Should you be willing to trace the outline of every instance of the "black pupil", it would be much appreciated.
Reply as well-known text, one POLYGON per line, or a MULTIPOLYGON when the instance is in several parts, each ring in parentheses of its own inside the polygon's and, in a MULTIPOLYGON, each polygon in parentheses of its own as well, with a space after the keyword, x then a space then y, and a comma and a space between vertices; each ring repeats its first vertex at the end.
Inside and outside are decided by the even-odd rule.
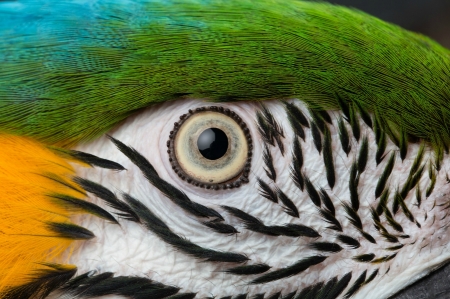
POLYGON ((200 135, 197 141, 197 145, 200 152, 206 159, 212 160, 216 160, 224 156, 227 151, 228 147, 228 139, 226 134, 222 130, 215 128, 210 128, 203 131, 200 135))

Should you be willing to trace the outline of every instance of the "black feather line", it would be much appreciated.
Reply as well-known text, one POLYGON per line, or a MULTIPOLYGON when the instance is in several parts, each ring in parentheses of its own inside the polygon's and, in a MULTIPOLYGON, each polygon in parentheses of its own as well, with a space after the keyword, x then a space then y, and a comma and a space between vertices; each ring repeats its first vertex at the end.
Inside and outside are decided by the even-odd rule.
POLYGON ((368 112, 363 108, 359 102, 354 102, 358 108, 359 112, 361 116, 361 117, 368 127, 372 128, 373 127, 372 120, 368 112))
POLYGON ((293 168, 291 165, 290 170, 290 176, 296 186, 302 191, 304 190, 304 183, 305 185, 304 179, 304 175, 302 174, 300 169, 296 168, 293 168))
POLYGON ((319 291, 316 296, 316 298, 322 299, 323 298, 327 298, 332 289, 334 288, 338 281, 337 277, 334 277, 331 279, 325 284, 323 286, 319 291))
POLYGON ((180 250, 180 251, 197 258, 213 262, 224 262, 241 263, 249 260, 246 256, 231 252, 221 252, 201 247, 188 240, 183 238, 172 232, 168 226, 144 205, 141 202, 127 194, 124 194, 124 199, 138 216, 141 222, 146 228, 154 233, 162 240, 180 250))
POLYGON ((407 195, 417 184, 418 184, 422 176, 424 171, 425 165, 422 165, 414 174, 410 173, 400 193, 405 199, 407 195))
POLYGON ((332 148, 332 142, 330 132, 327 128, 324 135, 323 156, 326 171, 326 175, 328 183, 328 184, 332 190, 333 188, 336 180, 334 162, 333 163, 332 148))
POLYGON ((335 208, 333 203, 327 192, 322 188, 321 187, 319 192, 321 200, 327 210, 334 216, 335 216, 335 208))
POLYGON ((410 169, 410 176, 414 174, 418 171, 421 164, 423 160, 425 149, 425 143, 422 143, 417 154, 415 159, 410 169))
POLYGON ((275 203, 278 203, 278 198, 275 191, 271 189, 269 185, 259 178, 257 178, 258 183, 259 187, 260 195, 269 200, 275 203))
POLYGON ((360 247, 361 246, 359 241, 349 236, 340 234, 340 235, 337 236, 337 239, 346 245, 353 249, 356 249, 360 247))
POLYGON ((269 270, 271 267, 265 264, 256 264, 254 265, 248 265, 240 266, 228 269, 224 271, 224 272, 236 275, 249 275, 260 274, 265 272, 269 270))
POLYGON ((290 167, 290 176, 298 188, 303 191, 304 187, 304 178, 301 169, 303 165, 303 156, 302 149, 300 143, 298 139, 294 137, 293 144, 292 159, 293 159, 292 163, 290 167))
POLYGON ((299 212, 297 208, 293 202, 281 189, 277 188, 276 187, 276 192, 279 199, 282 203, 283 203, 285 212, 289 215, 293 217, 299 218, 299 212))
POLYGON ((324 261, 328 257, 322 256, 312 256, 303 259, 292 265, 266 274, 259 277, 250 282, 250 284, 260 284, 278 280, 296 275, 302 272, 315 265, 319 264, 324 261))
POLYGON ((376 276, 378 275, 379 269, 375 269, 377 270, 374 270, 370 276, 368 277, 364 283, 364 285, 366 285, 375 279, 376 276))
POLYGON ((339 94, 336 94, 336 99, 340 108, 340 109, 343 113, 348 122, 350 118, 350 114, 349 103, 339 96, 339 94))
POLYGON ((336 253, 341 251, 343 249, 339 244, 330 242, 313 242, 309 244, 309 247, 315 250, 321 251, 324 252, 336 253))
POLYGON ((376 160, 376 164, 379 165, 381 162, 383 160, 385 151, 386 151, 387 143, 386 133, 384 132, 382 132, 380 138, 377 142, 376 160))
POLYGON ((381 231, 380 232, 381 236, 388 242, 393 243, 399 243, 399 241, 397 237, 393 235, 386 231, 388 230, 385 229, 381 231))
POLYGON ((42 264, 50 269, 45 269, 37 270, 33 273, 31 275, 28 283, 16 287, 8 288, 0 293, 0 298, 17 299, 26 299, 30 298, 37 299, 45 299, 51 292, 56 290, 67 282, 76 274, 77 268, 64 266, 65 265, 51 264, 42 264))
POLYGON ((79 151, 73 150, 69 150, 52 147, 50 147, 53 151, 62 156, 66 156, 73 159, 87 164, 91 166, 96 166, 101 168, 121 171, 126 169, 118 163, 87 153, 79 151))
POLYGON ((257 294, 252 297, 251 299, 264 299, 265 294, 263 293, 259 294, 257 294))
POLYGON ((426 192, 426 197, 428 198, 430 196, 434 189, 436 182, 436 173, 433 171, 432 173, 431 182, 429 186, 427 187, 426 192))
POLYGON ((322 299, 336 299, 345 289, 348 285, 351 280, 352 276, 352 275, 351 271, 343 276, 331 290, 327 296, 322 299))
POLYGON ((368 233, 362 230, 360 230, 360 232, 365 239, 374 244, 377 244, 376 240, 368 233))
MULTIPOLYGON (((182 294, 177 294, 170 297, 168 298, 171 299, 192 299, 196 297, 196 293, 180 293, 182 294)), ((147 298, 149 298, 148 296, 147 298)))
POLYGON ((67 182, 62 178, 54 174, 50 173, 46 173, 41 175, 42 176, 60 184, 66 187, 79 193, 84 196, 86 195, 85 190, 80 189, 73 185, 67 182))
POLYGON ((349 135, 344 123, 344 122, 341 116, 338 120, 338 124, 339 136, 343 151, 345 152, 347 156, 351 150, 351 147, 349 135))
POLYGON ((402 209, 402 210, 405 215, 410 221, 414 223, 415 221, 414 217, 411 212, 406 205, 404 199, 398 191, 397 191, 395 195, 396 199, 396 200, 399 204, 402 209))
POLYGON ((293 147, 292 151, 293 161, 292 163, 293 167, 300 169, 302 168, 303 164, 303 155, 301 145, 298 139, 299 138, 294 138, 293 141, 293 147))
POLYGON ((351 105, 350 108, 350 123, 354 137, 358 142, 360 138, 360 126, 356 111, 353 105, 351 105))
POLYGON ((276 172, 274 167, 273 160, 272 156, 268 147, 267 144, 264 144, 263 160, 266 166, 266 168, 264 168, 266 174, 269 178, 275 182, 276 182, 276 172))
MULTIPOLYGON (((280 124, 276 121, 273 115, 267 107, 266 107, 262 104, 261 104, 263 120, 267 123, 266 129, 270 130, 270 136, 272 139, 270 144, 273 145, 273 139, 275 140, 279 148, 282 155, 284 155, 284 146, 281 139, 281 138, 285 138, 283 129, 280 124)), ((259 118, 257 116, 258 120, 258 124, 260 122, 259 118)))
POLYGON ((273 146, 275 145, 274 140, 270 126, 266 121, 263 115, 259 110, 256 115, 258 131, 262 138, 264 142, 269 144, 273 146))
POLYGON ((358 255, 354 257, 353 256, 353 261, 354 260, 361 263, 369 263, 375 258, 375 254, 371 253, 367 253, 369 254, 364 254, 358 255))
POLYGON ((387 204, 390 192, 389 187, 387 187, 383 192, 381 195, 381 197, 376 210, 378 215, 381 216, 385 208, 387 209, 387 204))
POLYGON ((109 221, 115 224, 119 224, 117 220, 108 212, 102 208, 93 203, 89 202, 70 196, 62 194, 54 194, 48 196, 53 199, 57 204, 63 206, 66 210, 81 211, 94 215, 98 217, 109 221))
POLYGON ((383 209, 386 219, 387 220, 389 225, 395 230, 399 232, 403 233, 403 229, 401 225, 397 222, 394 219, 391 213, 387 207, 385 206, 383 209))
POLYGON ((299 137, 304 141, 305 141, 305 132, 303 128, 301 123, 288 111, 287 112, 288 120, 295 135, 299 137))
POLYGON ((400 151, 400 156, 402 160, 402 162, 405 158, 407 154, 408 144, 407 135, 405 131, 403 130, 401 130, 400 135, 399 145, 400 151))
POLYGON ((401 244, 399 245, 385 248, 385 250, 392 251, 397 251, 404 247, 404 244, 401 244))
POLYGON ((382 193, 385 188, 388 179, 393 169, 395 161, 395 153, 392 153, 388 161, 384 170, 377 183, 377 185, 375 191, 375 197, 378 198, 382 193))
POLYGON ((282 226, 267 226, 262 223, 262 221, 251 215, 241 210, 234 207, 222 206, 227 212, 240 219, 243 221, 246 228, 252 231, 272 236, 278 236, 301 237, 307 237, 316 238, 321 236, 315 230, 309 227, 303 225, 295 224, 286 224, 282 226))
POLYGON ((305 186, 308 194, 311 200, 314 204, 315 205, 320 208, 321 206, 321 200, 319 194, 312 183, 309 179, 310 178, 305 177, 305 186))
POLYGON ((360 210, 359 209, 360 204, 359 201, 358 188, 359 180, 359 176, 357 173, 358 166, 357 166, 356 162, 353 162, 350 172, 349 185, 350 197, 352 208, 356 211, 360 210))
POLYGON ((87 229, 77 225, 69 223, 47 222, 46 225, 49 230, 56 234, 56 237, 67 239, 76 240, 88 240, 94 238, 95 236, 91 231, 87 229))
POLYGON ((246 299, 248 294, 246 292, 245 294, 241 294, 237 295, 234 297, 232 298, 235 299, 246 299))
POLYGON ((416 198, 418 207, 420 208, 422 200, 422 196, 420 186, 419 184, 416 189, 416 198))
POLYGON ((156 299, 160 299, 172 296, 179 292, 180 288, 164 285, 146 278, 126 276, 112 277, 111 273, 103 273, 83 281, 83 284, 78 284, 76 288, 72 287, 71 288, 69 293, 77 296, 81 295, 84 297, 97 297, 109 295, 120 295, 125 296, 131 299, 144 299, 149 298, 156 299))
POLYGON ((313 142, 315 146, 319 153, 321 153, 322 149, 322 141, 320 132, 318 128, 318 127, 314 121, 312 121, 311 124, 311 133, 313 138, 313 142))
POLYGON ((301 110, 295 105, 291 103, 286 102, 282 102, 285 104, 285 108, 287 112, 291 115, 304 127, 305 127, 309 128, 309 124, 307 119, 301 110))
POLYGON ((266 122, 270 125, 271 125, 275 133, 279 135, 284 138, 284 133, 283 129, 280 124, 276 121, 273 115, 270 111, 265 105, 261 104, 262 110, 263 115, 266 122))
POLYGON ((113 192, 101 185, 92 181, 78 177, 74 177, 73 181, 83 188, 83 189, 101 199, 110 207, 121 212, 115 212, 115 214, 124 219, 135 222, 139 222, 139 218, 133 210, 125 203, 119 200, 113 192))
POLYGON ((296 299, 316 299, 317 296, 324 284, 324 282, 320 282, 313 285, 311 285, 301 291, 295 298, 296 299))
POLYGON ((323 118, 321 116, 316 109, 309 109, 310 114, 312 118, 311 124, 314 123, 320 131, 320 132, 324 133, 327 128, 323 118))
POLYGON ((365 171, 368 159, 368 157, 369 149, 367 136, 365 136, 362 141, 359 153, 358 160, 358 170, 359 174, 361 174, 365 171))
POLYGON ((348 214, 347 218, 353 226, 355 226, 357 229, 362 231, 363 229, 362 223, 360 218, 355 210, 350 206, 346 203, 342 203, 342 204, 346 213, 348 214))
POLYGON ((367 270, 366 270, 359 276, 344 296, 344 299, 346 299, 352 297, 363 285, 366 278, 366 276, 367 270))
POLYGON ((379 264, 385 262, 387 262, 395 258, 397 254, 396 252, 395 254, 387 256, 382 257, 374 260, 370 262, 373 264, 379 264))
POLYGON ((202 222, 204 225, 210 228, 216 232, 221 234, 232 235, 239 233, 234 227, 228 224, 224 223, 220 220, 218 219, 217 219, 210 221, 206 222, 202 222))
POLYGON ((188 196, 183 192, 164 180, 160 178, 157 172, 147 159, 134 149, 111 137, 109 137, 110 139, 120 151, 132 161, 141 171, 147 180, 174 203, 190 214, 200 217, 209 217, 223 219, 223 217, 215 210, 194 202, 190 200, 188 196))
POLYGON ((319 213, 324 220, 331 225, 326 228, 334 230, 341 232, 342 232, 342 227, 340 223, 335 217, 333 214, 332 214, 327 210, 323 209, 319 209, 319 213))

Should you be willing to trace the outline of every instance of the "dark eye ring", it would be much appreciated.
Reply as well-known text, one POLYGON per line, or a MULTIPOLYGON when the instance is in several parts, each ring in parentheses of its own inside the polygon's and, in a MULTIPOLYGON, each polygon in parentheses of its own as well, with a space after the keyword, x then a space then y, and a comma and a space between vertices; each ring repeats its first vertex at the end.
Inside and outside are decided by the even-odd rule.
POLYGON ((169 158, 172 168, 179 177, 189 183, 202 188, 217 190, 237 188, 244 184, 249 182, 249 175, 251 164, 253 146, 250 131, 246 124, 239 115, 230 109, 219 106, 199 107, 180 116, 179 121, 174 123, 174 127, 170 134, 167 143, 169 158))

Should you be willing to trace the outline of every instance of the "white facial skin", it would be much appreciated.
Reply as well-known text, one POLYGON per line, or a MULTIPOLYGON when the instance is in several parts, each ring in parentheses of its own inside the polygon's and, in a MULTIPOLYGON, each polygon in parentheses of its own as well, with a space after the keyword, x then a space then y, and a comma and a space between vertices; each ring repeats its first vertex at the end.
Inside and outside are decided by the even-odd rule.
MULTIPOLYGON (((256 294, 282 291, 283 295, 296 290, 300 291, 307 286, 352 272, 352 280, 341 296, 345 294, 361 274, 367 269, 367 278, 378 268, 378 274, 374 280, 361 288, 352 298, 386 298, 423 276, 450 257, 449 238, 446 232, 448 222, 447 211, 440 205, 447 203, 450 190, 446 177, 450 165, 445 157, 432 195, 426 199, 425 192, 430 183, 427 163, 434 163, 434 153, 427 147, 423 161, 427 165, 420 181, 423 202, 420 208, 416 205, 415 189, 409 192, 404 202, 421 225, 421 229, 407 219, 401 208, 395 216, 409 238, 399 240, 404 246, 391 261, 378 264, 356 262, 352 259, 355 255, 374 253, 379 258, 397 252, 384 249, 400 244, 386 242, 374 227, 369 207, 376 207, 379 201, 374 195, 375 187, 392 151, 397 151, 394 169, 388 181, 391 192, 388 205, 391 209, 394 190, 402 188, 419 148, 419 144, 410 144, 406 158, 402 163, 396 146, 389 140, 385 158, 377 168, 375 161, 376 146, 374 132, 361 120, 361 139, 357 144, 346 121, 346 125, 351 139, 352 150, 347 158, 340 143, 337 126, 338 112, 330 112, 334 125, 329 127, 332 138, 333 159, 336 171, 336 184, 332 190, 328 186, 322 154, 318 153, 313 143, 310 129, 305 129, 306 141, 301 140, 304 160, 303 171, 317 189, 324 188, 330 196, 336 209, 336 217, 342 225, 344 234, 360 240, 361 247, 353 250, 336 239, 338 232, 330 230, 306 192, 296 187, 290 176, 289 167, 292 161, 291 151, 293 134, 282 103, 277 101, 264 102, 282 126, 287 137, 283 140, 286 152, 283 158, 278 147, 270 147, 277 175, 276 184, 264 174, 263 143, 255 122, 258 103, 227 103, 213 104, 199 100, 183 100, 156 105, 129 118, 108 134, 134 148, 149 160, 162 178, 187 194, 191 200, 216 210, 225 218, 225 223, 233 225, 240 233, 230 236, 218 234, 200 223, 206 220, 187 214, 148 182, 137 167, 129 160, 105 137, 76 149, 121 163, 127 170, 121 172, 77 167, 77 175, 101 184, 119 195, 124 191, 138 199, 169 226, 172 231, 205 248, 244 254, 251 260, 246 264, 266 263, 272 267, 268 272, 289 266, 306 257, 319 255, 328 256, 325 261, 299 274, 264 284, 252 285, 247 283, 261 275, 238 276, 221 272, 239 264, 206 262, 187 255, 161 240, 155 234, 136 223, 120 220, 121 227, 91 216, 84 216, 79 219, 80 224, 94 232, 97 238, 83 243, 73 255, 70 262, 78 266, 79 274, 89 271, 114 272, 116 276, 125 275, 146 277, 165 284, 181 287, 180 292, 197 292, 197 298, 212 296, 218 297, 249 293, 249 297, 256 294), (190 109, 212 105, 227 107, 236 112, 247 124, 250 129, 254 146, 250 182, 237 189, 214 191, 193 186, 182 180, 173 171, 168 159, 166 143, 175 121, 190 109), (366 169, 361 175, 358 187, 360 206, 358 213, 362 221, 364 230, 376 239, 377 244, 370 243, 351 225, 342 206, 342 202, 351 203, 348 185, 350 168, 356 158, 364 135, 369 139, 369 157, 366 169), (269 236, 247 230, 240 220, 224 211, 219 205, 236 207, 260 219, 267 225, 300 224, 310 226, 319 232, 321 237, 316 239, 269 236), (273 186, 277 186, 295 203, 301 217, 295 218, 285 213, 281 203, 276 204, 262 197, 258 192, 257 176, 273 186), (338 253, 320 252, 307 247, 312 242, 336 242, 344 248, 338 253)), ((381 216, 382 223, 392 235, 400 235, 387 224, 385 217, 381 216)), ((311 119, 302 102, 294 100, 295 104, 311 119)), ((101 200, 91 196, 92 201, 112 212, 101 200)))

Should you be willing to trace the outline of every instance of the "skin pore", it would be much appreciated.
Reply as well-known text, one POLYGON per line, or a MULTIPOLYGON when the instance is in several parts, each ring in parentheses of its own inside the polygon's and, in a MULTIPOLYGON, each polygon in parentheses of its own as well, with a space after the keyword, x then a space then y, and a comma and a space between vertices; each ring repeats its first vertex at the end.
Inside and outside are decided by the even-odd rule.
MULTIPOLYGON (((80 224, 94 232, 97 238, 82 244, 71 257, 71 262, 77 265, 80 273, 95 270, 99 273, 114 272, 116 276, 138 276, 181 288, 180 293, 197 293, 198 298, 212 296, 220 297, 246 294, 249 298, 262 293, 267 295, 281 291, 283 295, 304 290, 321 282, 325 284, 336 277, 340 281, 346 274, 351 273, 351 279, 341 291, 341 297, 354 292, 353 298, 386 298, 418 279, 448 259, 448 238, 445 233, 448 223, 446 206, 448 189, 446 174, 448 167, 445 159, 437 172, 433 151, 419 143, 409 143, 403 162, 401 158, 402 151, 388 138, 382 161, 376 166, 377 145, 374 132, 362 119, 358 119, 360 140, 355 139, 358 134, 346 120, 340 125, 341 111, 328 111, 331 123, 327 123, 325 115, 312 114, 299 99, 290 101, 304 113, 310 127, 304 127, 305 140, 294 133, 283 102, 275 101, 263 103, 283 131, 284 157, 278 145, 268 147, 276 174, 276 181, 270 180, 265 170, 269 168, 264 159, 265 143, 258 129, 257 112, 262 110, 258 103, 232 103, 219 105, 234 111, 247 123, 254 143, 251 173, 248 183, 238 188, 218 191, 197 187, 182 180, 171 168, 166 143, 175 121, 188 110, 212 105, 202 100, 186 100, 182 102, 170 102, 149 108, 130 118, 108 134, 134 149, 148 160, 162 179, 183 192, 194 202, 215 210, 224 218, 223 222, 236 228, 239 234, 221 234, 204 225, 206 219, 189 213, 166 196, 146 179, 141 172, 106 136, 76 149, 120 163, 127 169, 121 172, 91 168, 77 168, 78 176, 98 183, 111 190, 119 197, 127 194, 138 200, 168 226, 173 233, 199 246, 217 251, 241 254, 250 259, 244 263, 210 262, 190 255, 183 246, 175 248, 172 244, 144 225, 120 219, 120 227, 91 216, 84 216, 79 219, 80 224), (251 225, 232 212, 229 207, 238 209, 260 220, 266 226, 293 224, 303 225, 318 233, 320 237, 273 235, 251 225), (322 143, 320 155, 313 140, 311 127, 321 119, 331 138, 331 152, 335 177, 334 187, 330 188, 330 180, 324 161, 328 133, 319 132, 322 143), (385 212, 381 212, 377 222, 370 210, 380 208, 381 195, 375 199, 375 189, 392 156, 394 163, 384 189, 389 189, 385 212), (303 159, 302 172, 305 183, 302 191, 292 178, 293 148, 295 140, 299 141, 303 159), (311 257, 325 258, 303 271, 274 279, 267 275, 311 257), (266 264, 272 268, 261 274, 237 275, 224 272, 236 266, 266 264), (421 176, 395 209, 396 194, 401 193, 413 167, 421 176), (264 197, 258 178, 267 184, 278 196, 278 204, 264 197), (357 210, 350 189, 353 163, 357 169, 357 210), (339 131, 343 128, 347 130, 351 149, 346 156, 339 131), (323 198, 322 193, 327 193, 335 210, 334 223, 326 220, 330 206, 323 198), (281 199, 283 195, 290 200, 300 216, 296 217, 289 202, 281 199), (363 168, 365 151, 361 150, 367 140, 367 162, 363 168), (358 246, 350 245, 343 235, 357 241, 358 246), (319 195, 319 205, 314 200, 314 189, 319 195), (436 177, 433 189, 428 191, 433 180, 429 177, 436 177), (389 212, 393 215, 393 222, 387 220, 389 212), (341 229, 333 227, 337 222, 341 229)), ((98 197, 90 195, 92 201, 111 211, 98 197)))

